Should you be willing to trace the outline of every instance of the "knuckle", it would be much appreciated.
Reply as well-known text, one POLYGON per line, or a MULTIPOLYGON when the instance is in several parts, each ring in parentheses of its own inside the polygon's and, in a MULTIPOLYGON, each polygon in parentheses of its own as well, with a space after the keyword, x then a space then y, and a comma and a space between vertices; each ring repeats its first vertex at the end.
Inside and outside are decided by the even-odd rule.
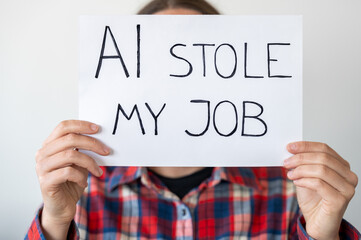
POLYGON ((70 179, 69 178, 73 173, 73 171, 71 167, 67 167, 63 169, 63 175, 66 179, 70 179))
POLYGON ((39 178, 40 172, 39 166, 37 163, 35 166, 35 170, 39 178))
POLYGON ((359 181, 358 176, 355 174, 354 173, 355 177, 355 186, 357 186, 359 181))
POLYGON ((305 159, 303 154, 298 154, 297 153, 296 158, 297 163, 303 163, 304 159, 305 159))
POLYGON ((87 135, 87 143, 89 147, 93 150, 101 148, 100 142, 96 139, 92 137, 88 137, 87 135))
POLYGON ((317 188, 322 188, 324 184, 322 180, 320 179, 315 179, 313 184, 315 184, 313 185, 317 188))
POLYGON ((42 170, 43 169, 41 165, 40 164, 36 164, 35 169, 38 176, 41 176, 42 170))
POLYGON ((355 194, 355 188, 351 188, 351 189, 348 193, 348 200, 351 200, 355 194))
POLYGON ((327 165, 329 160, 329 155, 327 153, 321 152, 323 153, 319 153, 320 159, 321 164, 326 165, 327 165))
POLYGON ((65 139, 69 144, 74 145, 75 141, 76 143, 77 135, 73 133, 68 133, 70 134, 67 134, 65 139))
POLYGON ((87 174, 81 174, 81 181, 83 182, 87 182, 87 174))
POLYGON ((46 181, 44 176, 40 175, 38 175, 38 179, 39 183, 42 188, 46 186, 47 181, 46 181))
POLYGON ((87 182, 82 180, 82 181, 79 182, 80 184, 83 188, 87 187, 87 182))
POLYGON ((87 182, 87 178, 83 175, 85 174, 80 174, 80 175, 76 177, 76 181, 80 183, 84 186, 84 182, 85 184, 87 182))
POLYGON ((75 159, 77 155, 78 152, 73 150, 67 150, 63 152, 65 160, 66 159, 75 159))
POLYGON ((36 163, 40 162, 40 160, 42 157, 42 150, 40 149, 36 151, 35 156, 36 163))
POLYGON ((63 120, 65 121, 61 121, 58 125, 58 129, 61 131, 64 131, 68 128, 69 124, 69 120, 63 120))
POLYGON ((323 143, 321 145, 321 150, 324 152, 326 152, 330 150, 330 147, 327 145, 329 144, 323 143))
POLYGON ((97 147, 99 145, 98 141, 94 138, 89 138, 91 139, 91 143, 93 147, 97 147))
POLYGON ((324 176, 328 174, 329 172, 329 171, 328 167, 327 167, 323 165, 321 165, 318 169, 318 173, 320 176, 324 176))
POLYGON ((341 194, 340 193, 338 199, 337 197, 337 202, 339 206, 339 208, 343 207, 348 201, 349 203, 349 201, 348 197, 345 196, 341 194))
POLYGON ((354 173, 352 171, 353 181, 353 185, 356 187, 358 184, 358 176, 354 173))
POLYGON ((333 214, 337 212, 341 209, 344 208, 345 205, 348 200, 346 198, 343 194, 338 194, 337 196, 332 199, 332 203, 333 207, 331 210, 329 210, 331 214, 333 214))

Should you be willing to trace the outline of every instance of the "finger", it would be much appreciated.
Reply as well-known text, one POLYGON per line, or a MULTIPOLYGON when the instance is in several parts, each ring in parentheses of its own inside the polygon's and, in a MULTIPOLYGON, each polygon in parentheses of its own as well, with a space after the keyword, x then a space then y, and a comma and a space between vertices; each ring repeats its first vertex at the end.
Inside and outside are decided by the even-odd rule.
POLYGON ((63 121, 59 124, 57 126, 47 139, 44 141, 43 146, 44 146, 58 138, 66 135, 70 133, 87 134, 93 134, 97 132, 98 132, 99 128, 100 127, 95 124, 90 122, 78 120, 67 120, 63 121))
POLYGON ((36 158, 41 160, 42 159, 65 150, 72 149, 75 147, 81 149, 88 150, 96 153, 100 155, 107 155, 110 153, 110 149, 98 140, 94 138, 87 136, 80 135, 78 134, 70 133, 51 142, 45 147, 39 150, 36 158))
POLYGON ((44 159, 37 163, 37 169, 38 175, 44 175, 49 172, 53 171, 57 169, 66 167, 67 166, 75 165, 80 167, 86 169, 94 175, 99 177, 103 173, 101 168, 97 164, 94 159, 83 153, 77 151, 71 150, 67 150, 58 153, 49 157, 44 159))
POLYGON ((46 192, 50 191, 55 187, 59 186, 61 184, 68 182, 72 182, 76 183, 79 187, 83 188, 87 187, 87 171, 86 169, 82 170, 81 169, 74 166, 70 167, 71 166, 59 169, 58 169, 54 171, 50 172, 44 176, 40 176, 39 179, 40 184, 42 187, 46 192))
POLYGON ((327 153, 298 153, 300 154, 296 154, 289 158, 284 161, 284 166, 288 169, 292 169, 302 165, 321 165, 326 166, 332 169, 340 175, 345 179, 351 184, 356 187, 358 182, 357 175, 354 173, 346 166, 332 156, 327 153))
POLYGON ((295 180, 303 178, 313 178, 320 179, 328 184, 338 191, 348 199, 352 198, 354 194, 355 188, 336 172, 330 168, 322 165, 302 165, 288 172, 288 176, 291 180, 295 180))
POLYGON ((336 211, 335 212, 339 211, 337 209, 345 208, 346 207, 349 200, 345 198, 345 196, 341 194, 335 189, 331 186, 322 180, 317 178, 302 178, 297 180, 293 181, 296 186, 299 187, 306 188, 310 190, 312 190, 318 193, 321 197, 321 198, 330 203, 333 203, 334 208, 331 208, 336 211))
POLYGON ((343 164, 349 168, 351 168, 350 167, 349 163, 342 158, 339 154, 330 147, 327 144, 318 142, 301 141, 299 142, 294 142, 287 145, 287 149, 290 153, 294 154, 310 152, 322 152, 330 154, 332 156, 337 159, 343 164))

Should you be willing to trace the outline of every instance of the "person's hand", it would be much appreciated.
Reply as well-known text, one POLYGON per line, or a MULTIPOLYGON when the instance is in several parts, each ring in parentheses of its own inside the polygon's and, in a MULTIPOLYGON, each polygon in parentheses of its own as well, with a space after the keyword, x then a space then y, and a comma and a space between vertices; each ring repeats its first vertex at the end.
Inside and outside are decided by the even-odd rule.
POLYGON ((78 149, 82 149, 91 151, 101 155, 109 155, 110 149, 97 140, 91 137, 82 135, 83 134, 94 134, 98 132, 99 128, 98 126, 89 122, 74 120, 68 120, 60 123, 45 141, 41 149, 36 152, 36 169, 44 203, 41 219, 41 223, 44 233, 48 239, 65 239, 67 235, 70 224, 75 215, 76 209, 76 205, 87 185, 87 179, 88 171, 97 176, 102 176, 102 170, 92 158, 85 154, 78 151, 78 149))
POLYGON ((290 153, 295 155, 285 160, 284 164, 285 168, 289 169, 288 176, 293 181, 296 186, 298 203, 306 221, 306 230, 309 235, 315 239, 320 240, 325 239, 330 240, 335 239, 339 239, 338 235, 341 222, 345 211, 349 202, 353 196, 358 182, 357 175, 351 171, 349 163, 340 156, 331 148, 327 145, 323 143, 311 142, 298 142, 288 144, 287 148, 290 153))

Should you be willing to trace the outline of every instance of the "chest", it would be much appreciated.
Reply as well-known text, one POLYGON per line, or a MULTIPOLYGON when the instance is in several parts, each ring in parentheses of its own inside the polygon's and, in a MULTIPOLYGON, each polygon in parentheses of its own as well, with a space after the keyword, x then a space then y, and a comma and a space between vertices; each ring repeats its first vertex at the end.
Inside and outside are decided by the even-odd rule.
POLYGON ((88 201, 90 209, 87 220, 89 239, 98 239, 101 235, 103 239, 141 239, 286 239, 289 221, 287 200, 280 194, 273 194, 272 196, 260 195, 250 188, 234 184, 222 183, 214 187, 187 195, 182 201, 158 193, 140 185, 122 185, 117 193, 107 196, 99 196, 88 201))

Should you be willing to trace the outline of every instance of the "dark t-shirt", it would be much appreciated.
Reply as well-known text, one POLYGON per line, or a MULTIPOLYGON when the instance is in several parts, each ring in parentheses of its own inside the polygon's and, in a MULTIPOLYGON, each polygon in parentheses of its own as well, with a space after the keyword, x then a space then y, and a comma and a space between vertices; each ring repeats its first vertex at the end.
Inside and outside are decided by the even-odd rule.
POLYGON ((166 186, 169 190, 175 194, 181 199, 191 190, 196 187, 197 187, 205 180, 211 176, 213 169, 213 167, 208 167, 194 173, 190 175, 178 178, 170 178, 162 176, 152 171, 152 173, 158 177, 166 186))

